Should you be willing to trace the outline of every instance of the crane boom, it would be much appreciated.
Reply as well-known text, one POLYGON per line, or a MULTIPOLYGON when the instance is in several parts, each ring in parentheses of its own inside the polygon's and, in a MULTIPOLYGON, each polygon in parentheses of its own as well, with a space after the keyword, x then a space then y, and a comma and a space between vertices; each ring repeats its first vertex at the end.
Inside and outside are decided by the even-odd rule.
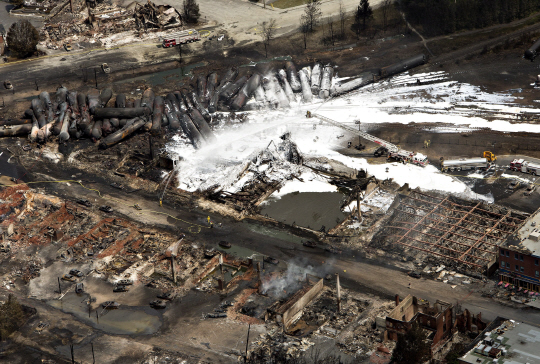
POLYGON ((371 135, 338 122, 326 117, 319 114, 314 113, 310 116, 320 119, 320 120, 341 128, 357 135, 365 139, 373 142, 385 148, 390 152, 396 153, 400 150, 397 146, 384 140, 371 135))

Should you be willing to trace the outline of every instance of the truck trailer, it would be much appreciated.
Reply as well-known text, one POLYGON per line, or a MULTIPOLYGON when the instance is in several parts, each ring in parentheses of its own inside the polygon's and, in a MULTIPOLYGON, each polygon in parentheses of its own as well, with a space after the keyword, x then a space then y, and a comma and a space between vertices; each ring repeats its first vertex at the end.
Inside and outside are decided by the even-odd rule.
POLYGON ((460 158, 462 159, 444 160, 441 161, 441 171, 445 172, 451 171, 449 172, 464 170, 475 169, 487 170, 492 164, 485 158, 460 158))

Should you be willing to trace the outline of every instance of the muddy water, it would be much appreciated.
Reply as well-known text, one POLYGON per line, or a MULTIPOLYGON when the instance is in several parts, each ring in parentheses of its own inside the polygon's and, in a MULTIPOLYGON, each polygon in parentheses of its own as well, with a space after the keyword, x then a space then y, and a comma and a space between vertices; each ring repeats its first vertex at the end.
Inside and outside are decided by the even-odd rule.
POLYGON ((294 193, 285 195, 276 200, 269 199, 267 204, 263 208, 261 213, 284 223, 292 225, 293 223, 300 226, 310 228, 314 230, 319 230, 323 227, 327 230, 331 229, 347 217, 340 209, 340 204, 344 197, 341 193, 335 192, 305 192, 303 193, 294 193))
POLYGON ((65 295, 61 300, 51 300, 47 301, 48 304, 67 313, 73 314, 76 318, 93 327, 111 334, 138 335, 147 335, 152 334, 158 331, 162 324, 159 312, 149 307, 133 307, 121 306, 117 309, 105 310, 101 306, 91 311, 90 316, 87 303, 88 295, 84 294, 79 295, 71 292, 65 295), (95 319, 97 310, 99 318, 95 319))

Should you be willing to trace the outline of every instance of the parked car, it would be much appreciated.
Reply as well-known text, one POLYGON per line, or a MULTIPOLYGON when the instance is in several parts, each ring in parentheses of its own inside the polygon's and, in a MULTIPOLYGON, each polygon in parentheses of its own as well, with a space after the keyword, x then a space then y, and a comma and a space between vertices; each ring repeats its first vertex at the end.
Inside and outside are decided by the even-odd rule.
POLYGON ((75 288, 75 292, 78 293, 83 293, 84 291, 84 284, 82 283, 77 283, 75 288))
POLYGON ((231 243, 230 243, 226 241, 220 241, 219 243, 219 247, 220 246, 223 248, 230 248, 232 246, 231 243))
POLYGON ((166 302, 162 300, 155 300, 151 302, 150 301, 150 306, 155 309, 162 309, 166 308, 166 302))
POLYGON ((100 210, 107 213, 112 213, 113 211, 112 207, 106 205, 104 206, 99 207, 99 211, 100 210))
POLYGON ((118 183, 114 182, 110 183, 110 186, 118 189, 124 189, 124 186, 118 183))
POLYGON ((170 300, 174 299, 175 295, 171 292, 163 292, 158 295, 157 294, 157 298, 164 300, 170 300))
POLYGON ((83 275, 83 273, 77 269, 71 269, 69 273, 71 275, 78 277, 82 277, 83 275))
POLYGON ((62 276, 62 280, 71 281, 72 281, 72 282, 76 280, 76 278, 70 274, 65 274, 62 276))
POLYGON ((40 322, 37 326, 35 330, 35 331, 40 332, 44 330, 45 328, 49 326, 49 323, 44 322, 40 322))
POLYGON ((118 285, 131 285, 133 284, 133 280, 129 279, 122 279, 117 282, 118 285))
POLYGON ((84 199, 79 199, 76 201, 79 205, 80 204, 87 207, 92 207, 92 205, 88 200, 84 199))
POLYGON ((64 46, 65 50, 69 52, 70 51, 72 50, 72 46, 71 43, 65 43, 64 46))
POLYGON ((123 285, 117 285, 113 290, 113 292, 127 292, 129 290, 127 286, 123 285))
POLYGON ((412 271, 408 272, 408 274, 409 276, 414 278, 419 279, 422 277, 420 272, 415 271, 412 271))
POLYGON ((103 63, 101 66, 101 67, 105 74, 106 73, 110 73, 111 70, 107 63, 103 63))
POLYGON ((277 265, 279 262, 280 261, 275 258, 269 256, 265 256, 267 257, 264 257, 264 261, 271 264, 277 265))
POLYGON ((304 241, 303 244, 304 246, 312 248, 315 248, 317 244, 313 241, 304 241))
POLYGON ((120 305, 120 304, 114 301, 105 301, 107 302, 103 302, 102 305, 103 308, 111 309, 115 309, 119 307, 120 305))
POLYGON ((11 82, 7 80, 5 81, 4 82, 4 87, 7 89, 13 89, 13 86, 11 82))
POLYGON ((530 185, 529 185, 524 193, 525 196, 529 196, 535 191, 536 187, 536 185, 532 184, 530 185))
POLYGON ((329 246, 325 248, 325 251, 329 252, 333 254, 341 254, 342 252, 341 250, 336 248, 332 246, 329 246))
POLYGON ((516 180, 511 181, 508 185, 507 188, 507 189, 514 190, 518 189, 520 185, 520 182, 516 180))

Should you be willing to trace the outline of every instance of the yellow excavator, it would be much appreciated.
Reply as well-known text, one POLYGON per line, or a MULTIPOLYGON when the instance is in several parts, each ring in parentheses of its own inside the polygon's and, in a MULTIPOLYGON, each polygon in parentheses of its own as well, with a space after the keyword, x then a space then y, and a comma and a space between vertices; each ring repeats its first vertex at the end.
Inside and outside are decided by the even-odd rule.
POLYGON ((497 158, 494 153, 493 153, 489 151, 484 151, 483 153, 483 157, 486 158, 487 161, 491 163, 495 162, 497 159, 497 158))

